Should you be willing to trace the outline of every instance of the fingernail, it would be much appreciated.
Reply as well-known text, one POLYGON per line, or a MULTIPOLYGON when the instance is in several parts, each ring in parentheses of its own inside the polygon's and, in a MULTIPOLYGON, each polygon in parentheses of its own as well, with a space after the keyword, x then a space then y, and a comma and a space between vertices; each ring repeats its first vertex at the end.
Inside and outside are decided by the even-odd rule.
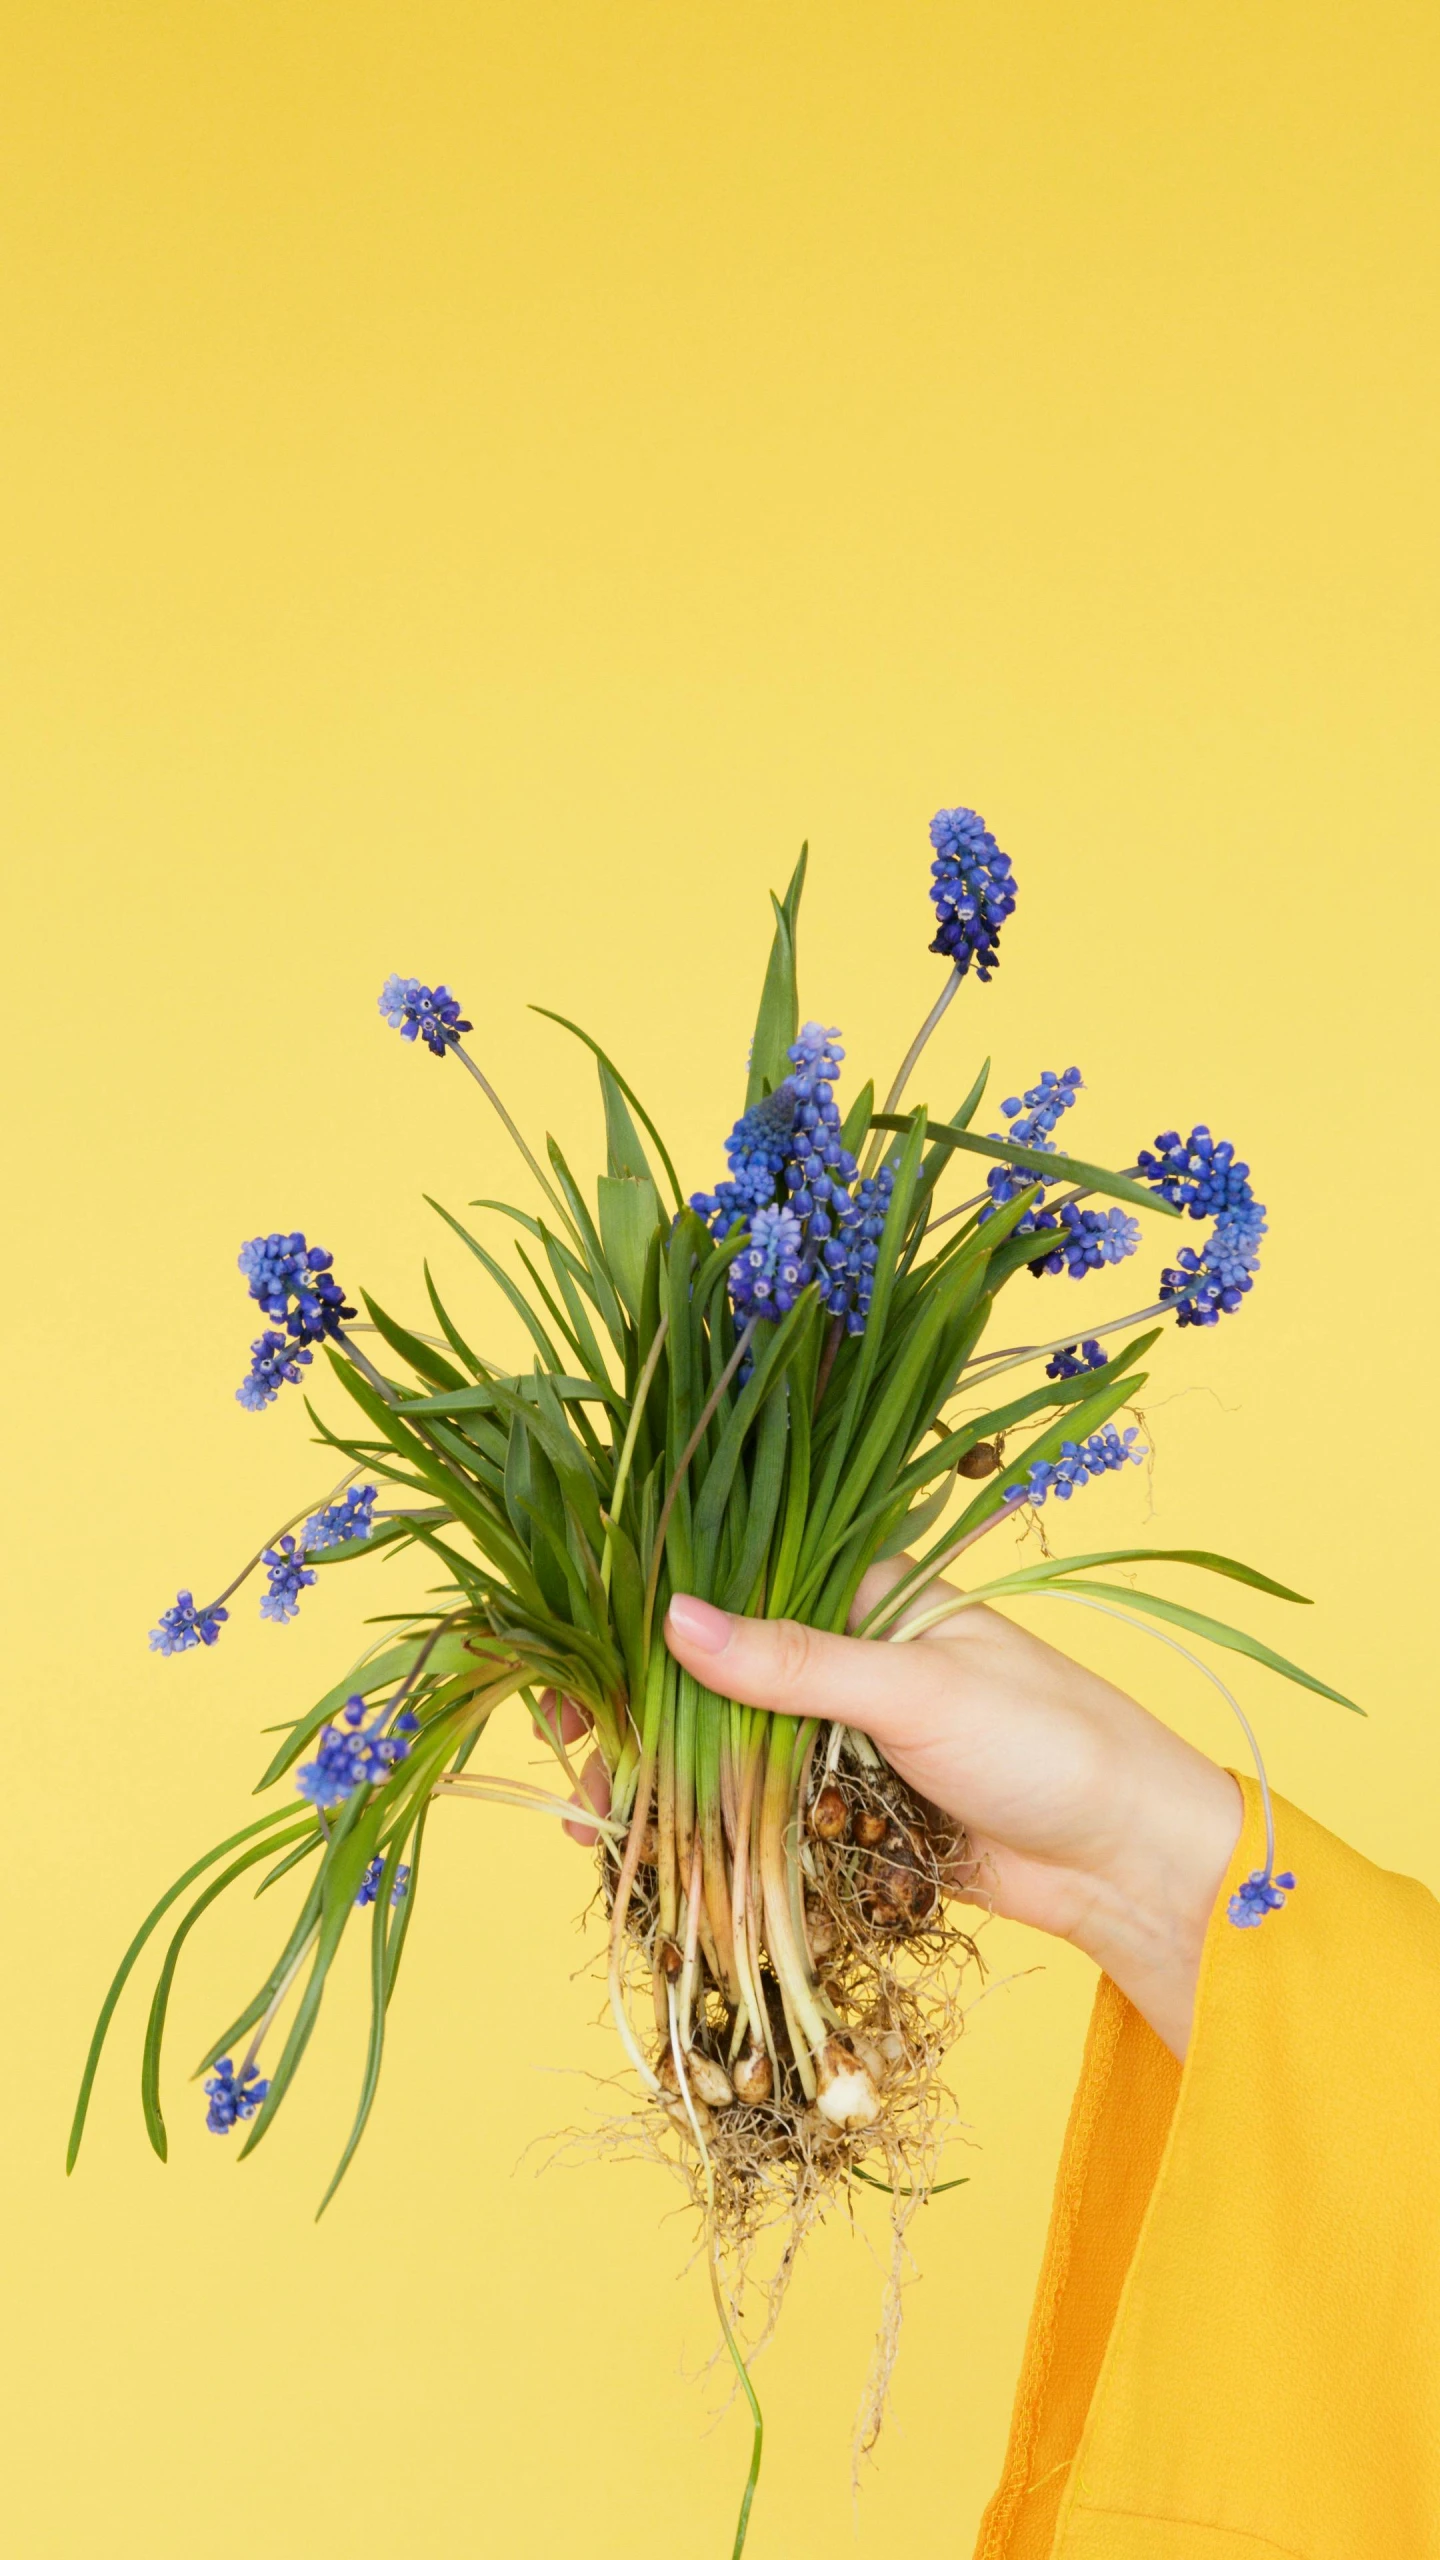
POLYGON ((671 1599, 666 1622, 689 1648, 707 1654, 717 1654, 724 1650, 730 1640, 732 1621, 727 1613, 691 1595, 680 1594, 671 1599))

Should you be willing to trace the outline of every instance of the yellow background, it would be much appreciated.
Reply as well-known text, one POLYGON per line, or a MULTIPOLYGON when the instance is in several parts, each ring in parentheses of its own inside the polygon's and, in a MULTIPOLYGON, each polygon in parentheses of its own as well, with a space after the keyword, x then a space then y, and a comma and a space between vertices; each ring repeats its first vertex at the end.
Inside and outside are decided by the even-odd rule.
MULTIPOLYGON (((108 1968, 155 1891, 248 1812, 263 1725, 300 1710, 349 1660, 374 1583, 326 1580, 283 1634, 242 1601, 214 1653, 152 1660, 144 1633, 182 1580, 202 1595, 327 1476, 294 1395, 260 1421, 232 1401, 253 1326, 233 1256, 255 1230, 299 1222, 384 1299, 414 1316, 424 1249, 473 1313, 481 1295, 421 1202, 515 1188, 504 1141, 471 1086, 382 1032, 373 997, 390 967, 455 981, 515 1108, 593 1164, 598 1119, 587 1064, 526 1000, 583 1017, 660 1111, 689 1181, 719 1171, 766 937, 764 894, 811 838, 803 995, 883 1072, 932 994, 925 824, 937 803, 977 804, 1016 860, 1023 897, 994 986, 967 989, 939 1041, 930 1098, 950 1108, 987 1048, 1002 1092, 1076 1059, 1091 1088, 1073 1134, 1115 1161, 1162 1125, 1208 1117, 1252 1158, 1274 1232, 1243 1319, 1165 1342, 1145 1408, 1159 1451, 1153 1535, 1232 1549, 1318 1595, 1314 1613, 1241 1612, 1366 1700, 1370 1722, 1247 1675, 1276 1783, 1375 1857, 1436 1880, 1434 1702, 1425 1594, 1434 1475, 1435 14, 1403 0, 1030 0, 420 5, 33 2, 8 14, 3 109, 4 765, 8 844, 7 1850, 7 2524, 18 2555, 302 2560, 320 2549, 713 2560, 729 2550, 744 2431, 695 2373, 712 2345, 705 2289, 664 2182, 641 2168, 538 2165, 527 2145, 583 2118, 612 2055, 577 1925, 586 1869, 553 1830, 458 1805, 438 1815, 375 2125, 337 2206, 311 2224, 359 2073, 353 1972, 275 2135, 241 2172, 182 2075, 270 1951, 275 1907, 220 1909, 181 1973, 168 2089, 173 2166, 148 2155, 134 2098, 142 2001, 126 2002, 75 2182, 59 2175, 73 2081, 108 1968)), ((996 1927, 991 1993, 953 2065, 973 2180, 924 2216, 891 2426, 859 2507, 860 2552, 965 2551, 998 2457, 1090 1980, 1078 1957, 996 1927)), ((813 2249, 760 2375, 772 2430, 752 2560, 851 2547, 846 2447, 878 2293, 873 2257, 837 2225, 813 2249)), ((1199 1681, 1142 1637, 1040 1614, 1219 1753, 1237 1749, 1199 1681)), ((1139 1478, 1089 1495, 1102 1540, 1145 1519, 1139 1478)))

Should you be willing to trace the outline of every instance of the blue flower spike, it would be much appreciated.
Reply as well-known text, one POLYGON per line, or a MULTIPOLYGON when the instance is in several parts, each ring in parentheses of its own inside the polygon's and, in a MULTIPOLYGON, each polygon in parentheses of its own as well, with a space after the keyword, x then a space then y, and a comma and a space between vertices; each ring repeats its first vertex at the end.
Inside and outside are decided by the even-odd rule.
POLYGON ((227 2056, 217 2063, 215 2074, 203 2084, 208 2101, 207 2128, 214 2134, 229 2134, 237 2121, 248 2121, 256 2114, 268 2093, 270 2081, 259 2079, 255 2063, 246 2063, 237 2081, 232 2058, 227 2056))
POLYGON ((1108 1425, 1081 1443, 1065 1440, 1057 1461, 1040 1460, 1031 1465, 1026 1482, 1009 1486, 1003 1500, 1014 1507, 1024 1502, 1038 1508, 1052 1493, 1063 1502, 1101 1473, 1120 1470, 1128 1463, 1141 1463, 1149 1451, 1143 1444, 1137 1446, 1138 1432, 1132 1425, 1121 1434, 1108 1425))
POLYGON ((284 1325, 285 1331, 266 1330, 252 1345, 251 1371, 236 1392, 243 1409, 259 1412, 273 1403, 282 1383, 298 1383, 301 1368, 311 1362, 309 1343, 340 1336, 341 1323, 357 1313, 332 1275, 333 1256, 322 1247, 309 1245, 303 1233, 294 1231, 253 1238, 243 1246, 237 1260, 250 1294, 273 1325, 284 1325))
POLYGON ((285 1624, 297 1617, 301 1590, 316 1582, 316 1573, 304 1565, 305 1545, 303 1538, 299 1543, 291 1534, 280 1537, 277 1545, 264 1550, 263 1560, 268 1569, 268 1588, 260 1603, 260 1617, 276 1624, 285 1624))
MULTIPOLYGON (((377 1855, 370 1861, 355 1898, 356 1906, 363 1908, 372 1905, 377 1898, 384 1873, 385 1861, 383 1855, 377 1855)), ((409 1864, 401 1863, 397 1868, 389 1899, 393 1908, 407 1897, 411 1870, 409 1864)))
POLYGON ((1252 1872, 1227 1903, 1227 1917, 1233 1926, 1249 1929, 1259 1927, 1272 1911, 1284 1909, 1288 1895, 1295 1889, 1296 1877, 1289 1869, 1274 1875, 1266 1869, 1252 1872))
POLYGON ((433 1055, 442 1059, 457 1043, 460 1035, 473 1029, 473 1023, 461 1018, 460 1001, 444 983, 431 989, 417 979, 393 973, 386 980, 377 1004, 386 1023, 410 1042, 420 1038, 433 1055))
POLYGON ((368 1539, 374 1532, 373 1508, 379 1490, 375 1485, 348 1488, 343 1498, 306 1521, 302 1543, 306 1553, 314 1553, 349 1542, 368 1539))
POLYGON ((178 1592, 175 1604, 163 1612, 157 1626, 149 1632, 150 1650, 165 1656, 183 1653, 201 1644, 209 1647, 217 1641, 222 1623, 228 1620, 228 1610, 216 1604, 197 1609, 190 1591, 178 1592))
POLYGON ((1068 1380, 1105 1365, 1107 1356, 1100 1342, 1092 1337, 1082 1342, 1065 1347, 1056 1352, 1047 1363, 1046 1376, 1053 1380, 1068 1380))
POLYGON ((937 932, 929 948, 950 958, 961 977, 973 966, 979 981, 987 984, 998 961, 998 933, 1015 908, 1017 891, 1012 865, 977 812, 964 808, 937 811, 928 829, 934 854, 930 895, 937 911, 937 932))
POLYGON ((1174 1265, 1161 1272, 1161 1301, 1175 1302, 1178 1326, 1213 1326, 1222 1314, 1236 1313, 1252 1287, 1267 1229, 1265 1208, 1254 1197, 1248 1164, 1238 1161, 1230 1141, 1216 1141, 1208 1127, 1198 1123, 1184 1140, 1174 1130, 1158 1135, 1153 1150, 1141 1150, 1136 1169, 1160 1196, 1195 1219, 1213 1218, 1211 1234, 1201 1249, 1180 1248, 1174 1265))
POLYGON ((419 1719, 410 1708, 401 1712, 389 1734, 381 1729, 390 1710, 382 1705, 371 1725, 362 1729, 368 1702, 357 1693, 348 1699, 342 1713, 345 1729, 329 1724, 320 1731, 317 1758, 298 1769, 296 1782, 297 1792, 319 1810, 331 1809, 345 1802, 359 1785, 381 1785, 410 1752, 410 1737, 418 1729, 419 1719))
POLYGON ((805 1287, 818 1283, 826 1310, 852 1333, 862 1332, 873 1292, 873 1276, 895 1174, 888 1165, 862 1180, 853 1155, 842 1144, 840 1114, 834 1090, 844 1056, 837 1031, 809 1022, 787 1053, 790 1071, 776 1091, 741 1115, 725 1145, 730 1173, 711 1193, 694 1193, 691 1204, 719 1242, 748 1227, 749 1243, 731 1267, 730 1294, 741 1320, 780 1319, 805 1287))

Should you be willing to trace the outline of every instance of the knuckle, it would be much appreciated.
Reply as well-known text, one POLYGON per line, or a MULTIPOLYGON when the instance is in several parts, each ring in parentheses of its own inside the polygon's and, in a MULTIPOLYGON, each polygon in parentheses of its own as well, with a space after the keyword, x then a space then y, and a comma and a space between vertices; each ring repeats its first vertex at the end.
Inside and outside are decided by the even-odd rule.
POLYGON ((775 1685, 785 1694, 803 1691, 810 1685, 814 1675, 816 1650, 814 1631, 798 1622, 784 1620, 773 1623, 773 1647, 775 1685))

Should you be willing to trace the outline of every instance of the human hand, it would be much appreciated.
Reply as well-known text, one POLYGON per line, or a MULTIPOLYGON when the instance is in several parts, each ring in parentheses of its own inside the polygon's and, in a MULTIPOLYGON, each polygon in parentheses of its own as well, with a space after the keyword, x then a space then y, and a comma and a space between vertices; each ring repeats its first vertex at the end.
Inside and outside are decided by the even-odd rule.
MULTIPOLYGON (((997 1613, 977 1605, 907 1643, 891 1644, 826 1634, 791 1622, 733 1617, 689 1596, 676 1595, 665 1622, 668 1648, 708 1688, 756 1708, 844 1722, 870 1735, 903 1780, 965 1828, 977 1867, 960 1896, 1066 1939, 1102 1965, 1179 2059, 1187 2049, 1205 1929, 1242 1824, 1243 1801, 1235 1780, 1124 1694, 997 1613)), ((861 1588, 851 1623, 857 1623, 909 1567, 903 1558, 875 1567, 861 1588)), ((934 1583, 898 1619, 896 1632, 951 1593, 934 1583)), ((596 1802, 594 1763, 582 1783, 596 1802)))

